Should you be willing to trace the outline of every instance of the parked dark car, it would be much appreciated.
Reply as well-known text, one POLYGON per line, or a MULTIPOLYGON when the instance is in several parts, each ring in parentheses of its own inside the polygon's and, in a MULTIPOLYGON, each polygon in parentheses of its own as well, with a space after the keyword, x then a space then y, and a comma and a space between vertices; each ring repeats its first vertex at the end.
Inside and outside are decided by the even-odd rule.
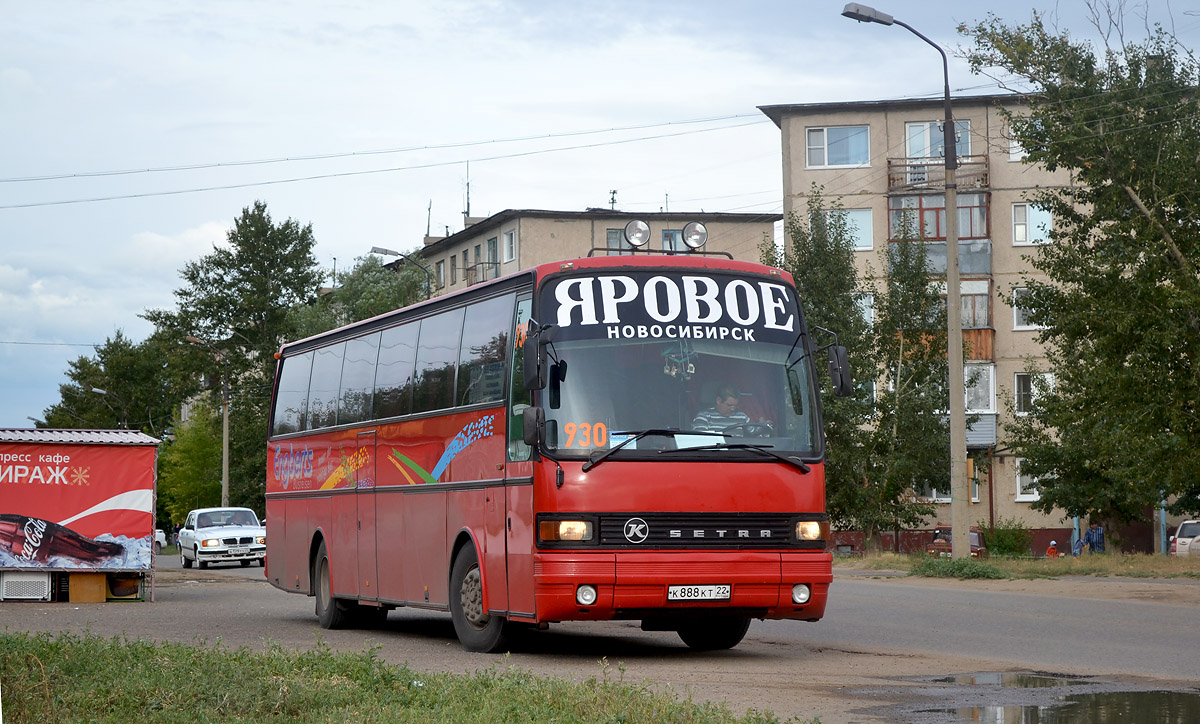
MULTIPOLYGON (((951 543, 952 529, 948 527, 939 527, 934 530, 932 541, 925 546, 928 555, 940 557, 950 557, 952 549, 951 543)), ((971 557, 983 558, 988 556, 985 538, 981 529, 977 527, 970 527, 969 534, 970 553, 971 557)))

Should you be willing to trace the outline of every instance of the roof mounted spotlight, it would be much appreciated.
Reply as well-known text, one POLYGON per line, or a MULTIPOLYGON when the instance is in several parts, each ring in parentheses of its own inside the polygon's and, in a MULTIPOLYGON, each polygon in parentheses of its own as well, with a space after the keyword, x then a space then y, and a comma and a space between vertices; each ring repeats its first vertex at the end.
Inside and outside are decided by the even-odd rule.
POLYGON ((708 236, 706 227, 701 222, 689 222, 683 227, 682 236, 684 244, 693 250, 698 249, 706 243, 708 236))
POLYGON ((629 244, 635 247, 643 247, 650 241, 650 227, 646 222, 639 220, 632 220, 625 225, 624 232, 624 237, 629 244))

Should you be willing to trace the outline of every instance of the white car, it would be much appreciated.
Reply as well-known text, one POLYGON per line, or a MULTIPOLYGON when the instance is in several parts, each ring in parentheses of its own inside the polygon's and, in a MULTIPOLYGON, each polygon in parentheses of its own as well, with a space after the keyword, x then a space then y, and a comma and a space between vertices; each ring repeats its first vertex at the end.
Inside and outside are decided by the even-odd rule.
POLYGON ((229 507, 225 508, 203 508, 190 511, 179 535, 179 549, 182 567, 189 568, 196 562, 200 568, 205 568, 211 563, 238 562, 243 566, 249 566, 253 561, 265 566, 265 544, 266 532, 252 509, 229 507))
POLYGON ((1200 556, 1200 520, 1188 520, 1182 522, 1170 540, 1169 555, 1183 557, 1193 555, 1200 556))
POLYGON ((153 546, 155 556, 161 554, 161 549, 167 546, 167 540, 165 532, 161 529, 156 529, 153 546))

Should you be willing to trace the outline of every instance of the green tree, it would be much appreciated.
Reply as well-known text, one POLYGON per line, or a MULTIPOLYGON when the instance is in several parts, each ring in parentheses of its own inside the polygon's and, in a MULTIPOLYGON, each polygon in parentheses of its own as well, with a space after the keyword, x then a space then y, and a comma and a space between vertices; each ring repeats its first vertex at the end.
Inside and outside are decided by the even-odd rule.
MULTIPOLYGON (((385 266, 378 256, 368 255, 357 259, 353 269, 337 273, 333 290, 306 304, 300 304, 292 309, 290 320, 298 338, 310 336, 347 324, 365 319, 403 307, 425 299, 426 274, 409 262, 404 262, 394 270, 385 266)), ((415 257, 416 251, 408 254, 415 257)))
POLYGON ((178 420, 173 424, 174 438, 161 452, 159 462, 158 485, 159 507, 168 521, 181 523, 191 509, 218 505, 220 501, 221 475, 221 436, 219 412, 215 411, 204 401, 191 406, 188 422, 184 423, 178 420))
POLYGON ((292 219, 274 224, 264 203, 245 208, 227 234, 227 242, 198 260, 185 265, 180 274, 185 284, 176 291, 176 310, 149 310, 142 315, 179 344, 191 336, 206 342, 188 347, 186 365, 203 370, 213 392, 210 405, 219 410, 222 378, 227 375, 231 391, 230 487, 232 499, 262 511, 266 460, 267 408, 275 367, 274 354, 283 342, 296 336, 292 308, 315 299, 322 276, 312 252, 315 242, 310 225, 302 226, 292 219))
POLYGON ((180 376, 168 362, 177 355, 176 346, 157 332, 137 345, 119 331, 96 348, 94 356, 82 356, 68 363, 67 382, 59 386, 60 401, 45 410, 42 416, 48 427, 83 429, 135 429, 157 437, 166 433, 174 409, 190 390, 193 385, 186 376, 180 376))
POLYGON ((914 242, 893 243, 889 275, 881 282, 860 276, 854 263, 853 234, 839 204, 827 204, 820 188, 813 186, 803 217, 792 213, 786 221, 790 243, 780 255, 772 245, 764 244, 762 261, 791 271, 809 325, 834 330, 848 351, 858 384, 852 397, 834 398, 825 379, 823 399, 827 460, 826 466, 828 510, 834 527, 863 530, 869 545, 876 546, 878 531, 917 525, 934 510, 917 492, 925 488, 945 489, 948 480, 949 440, 945 415, 947 386, 946 379, 944 305, 929 283, 930 272, 922 244, 914 242), (875 322, 869 325, 860 306, 861 294, 873 295, 875 322))
POLYGON ((1200 114, 1196 105, 1200 71, 1195 58, 1161 27, 1151 28, 1146 39, 1128 41, 1120 24, 1095 23, 1109 31, 1103 49, 1050 29, 1036 13, 1030 25, 1010 26, 993 17, 959 31, 975 40, 968 57, 975 71, 999 72, 1028 89, 1027 108, 1008 119, 1015 137, 1028 152, 1028 161, 1070 172, 1073 182, 1068 188, 1043 190, 1036 199, 1054 215, 1052 241, 1026 257, 1036 273, 1023 280, 1030 320, 1044 328, 1040 334, 1054 382, 1035 397, 1032 414, 1015 418, 1006 430, 1008 444, 1026 461, 1023 471, 1038 477, 1042 495, 1035 508, 1130 521, 1144 518, 1144 510, 1168 496, 1176 513, 1200 511, 1200 478, 1195 475, 1194 452, 1200 445, 1200 265, 1200 187, 1196 183, 1196 166, 1200 153, 1200 114))

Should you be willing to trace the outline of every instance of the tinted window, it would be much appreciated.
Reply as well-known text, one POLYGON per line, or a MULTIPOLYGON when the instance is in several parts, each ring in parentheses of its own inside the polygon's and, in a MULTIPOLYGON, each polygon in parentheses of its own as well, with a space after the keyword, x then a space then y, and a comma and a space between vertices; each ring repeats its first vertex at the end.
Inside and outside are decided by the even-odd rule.
POLYGON ((373 418, 384 418, 410 413, 417 338, 421 325, 420 321, 382 331, 377 366, 373 418))
POLYGON ((513 294, 504 297, 488 300, 469 307, 466 311, 458 364, 457 403, 463 405, 502 400, 504 392, 504 368, 510 327, 512 323, 513 294))
POLYGON ((454 405, 454 375, 462 329, 463 309, 459 308, 423 320, 417 349, 416 379, 413 397, 413 412, 418 412, 448 408, 454 405))
POLYGON ((313 371, 309 387, 308 414, 307 430, 336 425, 337 401, 345 346, 343 342, 334 345, 316 350, 313 362, 313 371))
POLYGON ((272 434, 276 435, 300 431, 303 427, 307 408, 309 379, 312 367, 313 351, 304 354, 282 359, 282 367, 276 396, 272 434))
POLYGON ((361 422, 370 418, 375 384, 375 372, 380 336, 379 332, 365 337, 347 341, 341 376, 340 395, 337 418, 338 424, 361 422))

